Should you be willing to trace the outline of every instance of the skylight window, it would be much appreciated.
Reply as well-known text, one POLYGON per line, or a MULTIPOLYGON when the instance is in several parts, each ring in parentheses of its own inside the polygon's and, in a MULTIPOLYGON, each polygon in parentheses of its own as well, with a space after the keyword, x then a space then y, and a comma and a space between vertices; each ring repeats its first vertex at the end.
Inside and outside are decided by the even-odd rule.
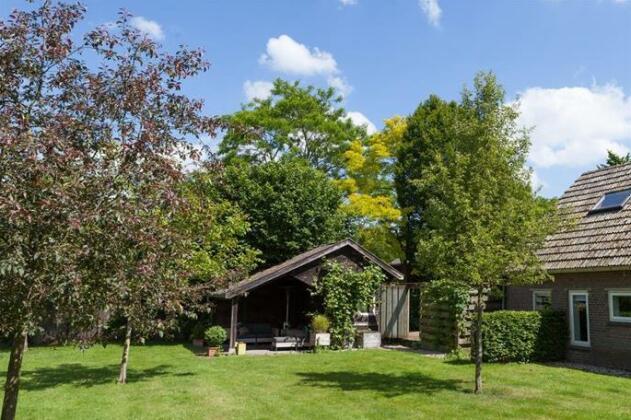
POLYGON ((590 212, 591 213, 605 211, 618 210, 622 208, 631 196, 631 189, 627 189, 629 190, 618 191, 606 193, 598 202, 590 212))

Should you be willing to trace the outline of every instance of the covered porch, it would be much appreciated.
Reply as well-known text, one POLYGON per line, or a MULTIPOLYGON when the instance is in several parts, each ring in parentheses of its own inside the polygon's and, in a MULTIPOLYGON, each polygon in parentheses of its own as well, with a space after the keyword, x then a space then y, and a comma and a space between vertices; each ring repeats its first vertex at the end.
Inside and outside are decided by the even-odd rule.
MULTIPOLYGON (((309 327, 311 316, 316 313, 323 313, 322 302, 311 293, 315 280, 323 274, 323 266, 326 260, 333 260, 359 271, 368 264, 373 264, 381 268, 386 275, 389 282, 403 280, 402 274, 352 240, 348 239, 336 243, 320 246, 260 272, 215 294, 217 302, 214 322, 229 330, 229 352, 234 351, 237 342, 245 342, 249 348, 298 349, 309 346, 309 327)), ((365 320, 363 327, 378 329, 376 318, 373 314, 365 320)))
MULTIPOLYGON (((311 295, 310 286, 297 279, 289 277, 282 277, 238 296, 218 302, 215 319, 217 323, 229 330, 229 349, 234 349, 237 342, 244 342, 248 345, 248 349, 260 349, 273 347, 274 341, 279 341, 281 337, 294 337, 294 348, 300 348, 308 346, 308 339, 310 315, 319 311, 321 307, 317 299, 311 295)), ((287 344, 286 348, 292 347, 287 344)))

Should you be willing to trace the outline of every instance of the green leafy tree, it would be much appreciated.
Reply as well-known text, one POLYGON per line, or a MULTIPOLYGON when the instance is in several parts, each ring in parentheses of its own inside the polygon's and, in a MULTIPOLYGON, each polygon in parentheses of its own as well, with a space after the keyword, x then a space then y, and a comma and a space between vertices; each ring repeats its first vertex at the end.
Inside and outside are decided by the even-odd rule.
POLYGON ((631 156, 630 152, 625 155, 619 155, 609 149, 607 152, 608 156, 605 164, 598 165, 598 168, 601 169, 612 166, 622 165, 624 164, 631 163, 631 156))
POLYGON ((494 286, 519 282, 534 283, 548 278, 536 254, 546 236, 557 228, 554 205, 550 201, 539 199, 533 191, 526 163, 529 141, 527 133, 516 126, 517 112, 504 104, 504 91, 497 83, 494 74, 480 73, 475 77, 473 93, 465 89, 460 104, 445 104, 436 100, 437 108, 451 111, 432 115, 450 117, 432 120, 430 133, 440 144, 440 149, 432 148, 418 152, 428 154, 417 178, 410 181, 424 199, 416 262, 422 271, 430 273, 436 278, 455 281, 477 291, 476 315, 473 320, 474 353, 476 368, 476 393, 481 391, 482 348, 481 331, 485 292, 494 286))
POLYGON ((456 102, 447 102, 432 94, 426 101, 422 102, 411 116, 407 120, 407 126, 400 143, 396 150, 397 157, 394 169, 394 181, 397 199, 402 215, 399 236, 403 249, 404 257, 403 261, 407 274, 416 278, 432 280, 432 272, 424 272, 416 263, 417 247, 420 231, 424 227, 425 211, 428 205, 429 191, 422 183, 426 173, 432 173, 431 165, 434 158, 448 149, 450 140, 455 138, 462 110, 456 102))
POLYGON ((340 239, 349 235, 344 214, 339 211, 342 198, 341 192, 325 174, 298 160, 290 161, 284 160, 257 165, 239 164, 227 167, 225 190, 226 198, 237 203, 247 215, 250 229, 246 236, 247 242, 253 247, 260 250, 266 266, 281 262, 313 247, 340 239))
POLYGON ((241 279, 254 269, 259 261, 260 252, 249 245, 245 239, 250 227, 247 216, 237 204, 226 199, 221 190, 226 182, 224 164, 213 160, 206 163, 203 168, 190 174, 181 187, 181 192, 188 204, 188 208, 177 217, 176 222, 179 231, 191 240, 191 256, 187 263, 192 282, 197 283, 211 283, 212 287, 227 286, 219 283, 218 279, 223 279, 224 283, 241 279))
POLYGON ((385 279, 384 273, 378 267, 370 265, 359 270, 347 267, 337 262, 330 261, 325 264, 325 275, 316 280, 314 294, 320 297, 323 302, 325 313, 331 322, 330 328, 333 346, 340 348, 346 347, 353 344, 355 335, 354 317, 359 308, 365 307, 373 303, 378 289, 385 279))
POLYGON ((360 244, 385 261, 389 262, 402 259, 403 253, 400 241, 398 237, 399 223, 395 222, 389 223, 376 223, 355 228, 354 237, 360 244))
POLYGON ((365 135, 365 129, 356 126, 347 118, 345 110, 339 106, 341 98, 336 96, 334 89, 317 89, 311 86, 303 87, 298 82, 292 83, 277 79, 274 84, 270 97, 263 100, 257 99, 245 105, 242 110, 225 117, 228 129, 220 145, 219 152, 228 161, 238 158, 257 163, 276 161, 283 157, 300 158, 310 163, 310 165, 329 174, 336 174, 341 166, 342 155, 347 149, 352 141, 365 135))

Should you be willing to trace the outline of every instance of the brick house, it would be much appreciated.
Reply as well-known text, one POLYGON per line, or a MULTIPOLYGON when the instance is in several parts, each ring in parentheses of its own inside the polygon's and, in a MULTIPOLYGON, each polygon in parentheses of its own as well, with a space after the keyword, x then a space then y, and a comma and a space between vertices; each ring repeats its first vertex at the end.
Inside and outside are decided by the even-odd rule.
POLYGON ((559 206, 570 222, 566 228, 548 238, 540 256, 547 270, 554 277, 554 281, 535 286, 519 287, 512 286, 507 288, 505 299, 505 309, 520 310, 536 310, 548 307, 566 312, 570 337, 567 357, 570 361, 616 368, 631 369, 631 201, 631 163, 587 172, 581 175, 559 200, 559 206))

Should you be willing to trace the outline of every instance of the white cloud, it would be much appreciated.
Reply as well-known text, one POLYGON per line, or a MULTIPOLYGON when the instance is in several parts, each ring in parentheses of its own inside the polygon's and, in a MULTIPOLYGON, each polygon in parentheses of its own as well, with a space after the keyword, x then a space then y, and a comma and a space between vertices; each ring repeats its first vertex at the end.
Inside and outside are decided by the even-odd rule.
POLYGON ((349 6, 356 5, 358 2, 358 0, 339 0, 342 5, 345 6, 349 6))
POLYGON ((159 23, 155 21, 147 19, 141 16, 135 16, 131 18, 130 22, 133 27, 155 40, 160 40, 164 39, 164 34, 162 28, 159 23))
POLYGON ((334 88, 343 97, 349 96, 353 88, 342 75, 332 54, 328 52, 319 50, 318 48, 310 48, 296 41, 287 35, 283 34, 276 38, 273 37, 268 40, 266 50, 259 59, 260 64, 266 66, 275 71, 302 76, 320 76, 325 77, 328 85, 334 88))
POLYGON ((354 125, 359 126, 363 126, 366 130, 369 135, 374 134, 377 130, 376 126, 363 114, 361 112, 357 112, 353 111, 347 113, 347 117, 354 125))
POLYGON ((327 80, 329 86, 334 88, 343 98, 349 95, 353 89, 351 85, 349 85, 345 79, 341 77, 337 76, 330 76, 327 80))
POLYGON ((321 74, 328 75, 338 73, 337 63, 331 54, 325 51, 321 51, 317 48, 310 49, 303 44, 297 42, 287 35, 283 34, 276 38, 270 38, 267 43, 266 53, 262 54, 259 60, 259 63, 279 72, 308 76, 321 74))
POLYGON ((247 80, 243 85, 243 90, 245 95, 248 102, 258 99, 265 100, 271 96, 271 91, 273 88, 273 83, 268 81, 253 81, 247 80))
POLYGON ((419 5, 423 12, 427 16, 428 22, 434 26, 440 26, 440 21, 442 14, 442 10, 439 5, 438 0, 418 0, 419 5))
POLYGON ((533 164, 540 167, 562 166, 575 167, 594 164, 604 160, 607 150, 627 154, 631 145, 631 96, 626 96, 623 90, 614 84, 605 86, 579 87, 566 87, 555 89, 535 87, 522 92, 518 101, 520 114, 519 124, 533 129, 531 135, 532 145, 530 159, 533 164))

